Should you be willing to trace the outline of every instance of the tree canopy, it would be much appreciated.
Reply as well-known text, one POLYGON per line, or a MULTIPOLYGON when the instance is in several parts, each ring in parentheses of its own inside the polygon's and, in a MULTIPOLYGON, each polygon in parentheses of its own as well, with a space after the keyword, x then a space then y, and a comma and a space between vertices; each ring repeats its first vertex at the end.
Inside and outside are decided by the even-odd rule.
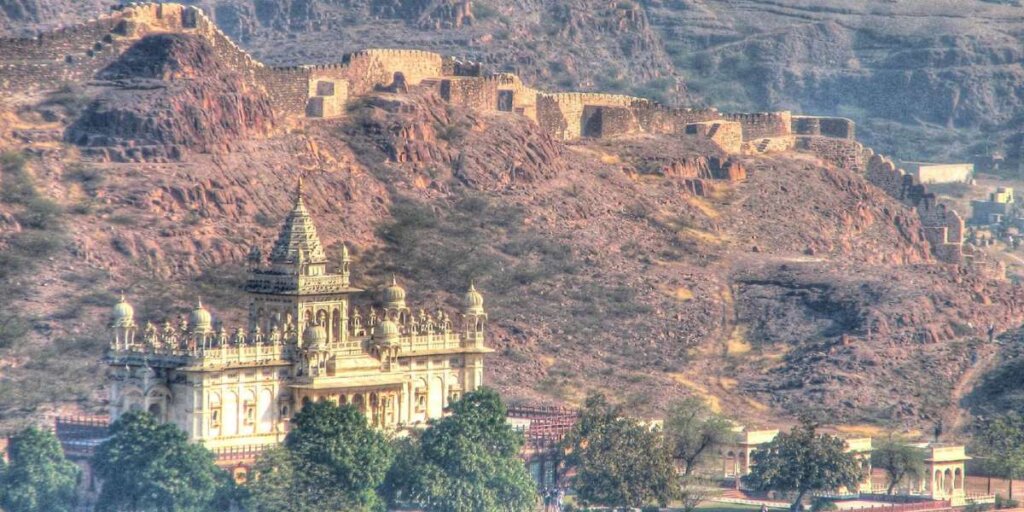
POLYGON ((978 419, 974 427, 974 449, 983 461, 988 470, 997 475, 1010 479, 1010 499, 1013 493, 1012 480, 1024 476, 1024 417, 1014 411, 998 416, 978 419))
POLYGON ((201 445, 189 443, 186 434, 174 425, 158 423, 149 413, 138 411, 123 414, 111 427, 111 437, 97 448, 92 462, 96 475, 104 481, 96 508, 99 511, 155 511, 194 512, 222 510, 226 489, 232 485, 226 473, 215 466, 213 454, 201 445))
POLYGON ((923 478, 927 472, 923 450, 897 440, 890 438, 883 441, 874 448, 871 457, 872 465, 885 471, 887 478, 887 494, 892 494, 895 488, 909 478, 923 478))
POLYGON ((496 391, 481 388, 452 403, 450 416, 432 421, 419 439, 413 438, 400 441, 397 458, 383 490, 390 500, 402 499, 416 503, 430 512, 527 512, 535 509, 537 496, 534 484, 522 461, 518 456, 523 442, 522 436, 507 423, 507 411, 496 391))
POLYGON ((666 504, 673 496, 675 489, 675 474, 664 437, 659 429, 647 426, 635 419, 626 417, 601 394, 595 394, 588 397, 576 424, 563 440, 563 450, 567 467, 575 469, 573 484, 579 498, 583 503, 616 507, 638 507, 651 503, 666 504))
POLYGON ((810 492, 835 490, 842 487, 855 488, 863 476, 863 471, 853 454, 846 452, 844 441, 836 436, 816 433, 816 426, 807 419, 787 433, 780 433, 775 439, 753 454, 753 465, 749 474, 743 478, 744 482, 756 489, 795 493, 792 510, 798 510, 805 495, 810 492))
POLYGON ((80 470, 76 465, 66 459, 58 441, 52 433, 29 427, 11 437, 8 452, 9 464, 4 464, 0 457, 0 508, 8 512, 68 512, 74 509, 76 502, 76 490, 80 475, 80 470))
POLYGON ((664 433, 673 458, 683 463, 683 474, 689 476, 708 454, 714 453, 716 449, 729 439, 731 425, 727 419, 712 412, 702 400, 695 398, 690 398, 672 405, 667 414, 664 425, 664 433))
POLYGON ((314 512, 326 510, 367 511, 383 510, 383 504, 376 492, 391 464, 392 452, 385 436, 369 426, 365 416, 350 405, 338 406, 330 402, 316 402, 305 405, 293 418, 292 427, 283 446, 270 449, 261 454, 244 489, 242 501, 245 509, 251 512, 314 512))

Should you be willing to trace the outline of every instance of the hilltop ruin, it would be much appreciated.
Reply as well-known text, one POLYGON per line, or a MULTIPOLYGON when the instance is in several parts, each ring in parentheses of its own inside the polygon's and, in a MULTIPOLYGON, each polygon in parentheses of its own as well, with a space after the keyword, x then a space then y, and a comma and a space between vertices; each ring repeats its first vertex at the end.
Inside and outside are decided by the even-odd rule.
MULTIPOLYGON (((434 93, 446 102, 484 112, 508 112, 525 116, 553 138, 565 141, 636 134, 658 134, 709 139, 727 155, 754 155, 795 150, 811 153, 837 168, 863 174, 867 180, 918 211, 934 256, 945 263, 963 264, 974 259, 963 251, 964 222, 960 215, 937 201, 927 188, 886 158, 857 143, 855 125, 850 119, 793 115, 789 111, 745 114, 722 113, 715 109, 672 108, 640 97, 608 94, 542 91, 528 86, 512 73, 487 73, 482 65, 420 50, 390 49, 369 49, 345 55, 338 64, 274 68, 258 61, 228 38, 201 10, 184 4, 130 4, 97 19, 33 38, 0 40, 0 92, 16 94, 71 81, 93 80, 131 47, 154 34, 191 34, 207 41, 219 61, 241 75, 242 82, 265 93, 276 125, 345 118, 348 103, 372 92, 407 92, 412 88, 434 93)), ((128 148, 128 158, 141 159, 148 155, 181 156, 180 148, 148 150, 145 146, 128 148)))

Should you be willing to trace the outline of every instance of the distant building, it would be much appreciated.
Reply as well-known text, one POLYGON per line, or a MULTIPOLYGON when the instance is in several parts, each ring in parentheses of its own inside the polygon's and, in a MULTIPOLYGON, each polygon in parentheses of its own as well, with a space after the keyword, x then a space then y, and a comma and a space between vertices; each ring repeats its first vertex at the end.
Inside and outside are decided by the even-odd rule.
POLYGON ((920 183, 930 184, 953 183, 970 183, 974 176, 974 164, 970 163, 955 163, 945 164, 918 162, 903 162, 904 169, 917 178, 920 183))
POLYGON ((215 324, 210 313, 198 299, 189 318, 157 326, 148 322, 139 328, 132 307, 123 296, 114 308, 113 335, 108 354, 111 421, 131 410, 144 410, 183 429, 192 441, 201 442, 220 457, 282 442, 294 413, 311 401, 328 401, 356 406, 379 429, 397 429, 422 423, 441 416, 450 402, 483 385, 484 356, 493 351, 484 345, 485 314, 482 295, 470 286, 459 318, 444 312, 415 311, 406 305, 406 293, 394 278, 384 290, 382 309, 354 307, 349 300, 363 290, 351 286, 348 251, 345 247, 337 273, 328 272, 328 261, 312 219, 303 202, 300 183, 294 204, 266 261, 258 247, 251 251, 245 292, 249 308, 248 325, 231 330, 215 324))
POLYGON ((977 225, 983 225, 1001 224, 1005 220, 1010 220, 1009 217, 1012 212, 1015 205, 1014 188, 1006 187, 998 187, 995 192, 989 193, 989 200, 975 200, 971 201, 972 210, 971 223, 977 225))

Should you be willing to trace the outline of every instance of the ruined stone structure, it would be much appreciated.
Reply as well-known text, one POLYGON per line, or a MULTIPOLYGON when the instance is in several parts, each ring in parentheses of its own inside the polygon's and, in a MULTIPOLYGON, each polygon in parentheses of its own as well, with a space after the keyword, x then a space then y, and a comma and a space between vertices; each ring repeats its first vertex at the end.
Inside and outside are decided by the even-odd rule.
POLYGON ((980 226, 999 224, 1003 222, 1013 213, 1016 204, 1013 187, 998 187, 995 191, 990 193, 988 200, 971 200, 972 212, 971 223, 980 226))
POLYGON ((283 441, 292 414, 313 400, 355 405, 376 428, 395 430, 440 417, 450 402, 482 385, 484 355, 493 351, 484 345, 486 318, 481 294, 470 284, 461 314, 417 311, 407 305, 405 290, 393 279, 383 292, 383 309, 356 307, 349 302, 362 291, 350 285, 350 261, 345 248, 338 270, 332 273, 314 224, 301 198, 301 183, 294 204, 267 259, 257 246, 250 253, 246 290, 249 306, 249 324, 231 329, 215 323, 211 314, 198 299, 189 318, 157 325, 136 323, 133 308, 124 297, 114 306, 112 339, 106 358, 109 368, 110 416, 113 421, 128 410, 148 410, 160 420, 174 424, 219 455, 251 457, 258 448, 283 441))
POLYGON ((208 38, 220 57, 267 91, 275 116, 282 120, 301 121, 344 117, 348 101, 374 91, 401 93, 417 88, 435 93, 447 102, 484 112, 505 112, 526 116, 554 138, 567 141, 588 137, 606 137, 645 133, 708 138, 728 155, 748 155, 795 150, 812 153, 838 168, 864 174, 868 180, 918 211, 937 259, 954 264, 966 263, 962 248, 963 221, 958 213, 939 203, 914 177, 855 141, 855 125, 850 119, 793 115, 789 112, 726 114, 713 109, 669 108, 647 99, 623 95, 571 92, 549 93, 526 86, 515 74, 486 74, 480 66, 420 50, 370 49, 347 54, 339 64, 279 68, 264 65, 239 48, 196 7, 171 4, 133 4, 82 25, 28 39, 0 39, 0 92, 11 93, 37 88, 38 84, 90 78, 141 37, 160 32, 192 33, 208 38))

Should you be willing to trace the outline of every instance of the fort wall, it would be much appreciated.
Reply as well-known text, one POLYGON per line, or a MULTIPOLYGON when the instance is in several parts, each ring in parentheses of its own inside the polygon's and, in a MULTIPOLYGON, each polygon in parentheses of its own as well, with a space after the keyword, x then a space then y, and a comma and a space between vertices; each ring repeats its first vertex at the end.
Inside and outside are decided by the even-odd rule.
POLYGON ((742 125, 744 140, 751 140, 761 138, 771 138, 787 136, 792 134, 792 114, 788 111, 777 112, 738 114, 724 114, 724 119, 737 122, 742 125))
POLYGON ((438 90, 440 97, 449 103, 485 112, 498 110, 498 89, 495 81, 479 77, 449 77, 438 81, 438 90))
POLYGON ((350 90, 354 94, 365 94, 378 88, 390 86, 395 80, 396 74, 400 74, 406 85, 412 86, 419 85, 424 79, 444 77, 444 60, 440 54, 419 50, 389 49, 370 49, 355 52, 346 56, 345 61, 349 67, 350 90))
POLYGON ((936 258, 941 261, 958 264, 964 262, 963 245, 964 221, 956 211, 946 205, 939 202, 933 193, 928 192, 927 187, 919 183, 914 176, 899 168, 889 159, 883 156, 874 154, 869 150, 865 150, 865 157, 868 161, 865 175, 868 181, 882 189, 891 196, 916 210, 924 227, 924 235, 931 245, 936 258))
POLYGON ((835 139, 841 139, 854 140, 856 132, 855 128, 855 124, 852 120, 845 118, 813 116, 792 116, 792 132, 797 135, 818 136, 823 136, 835 139))
POLYGON ((829 163, 839 168, 859 173, 863 173, 865 169, 864 146, 855 140, 846 138, 833 138, 825 136, 797 135, 795 139, 795 149, 812 153, 829 163))

